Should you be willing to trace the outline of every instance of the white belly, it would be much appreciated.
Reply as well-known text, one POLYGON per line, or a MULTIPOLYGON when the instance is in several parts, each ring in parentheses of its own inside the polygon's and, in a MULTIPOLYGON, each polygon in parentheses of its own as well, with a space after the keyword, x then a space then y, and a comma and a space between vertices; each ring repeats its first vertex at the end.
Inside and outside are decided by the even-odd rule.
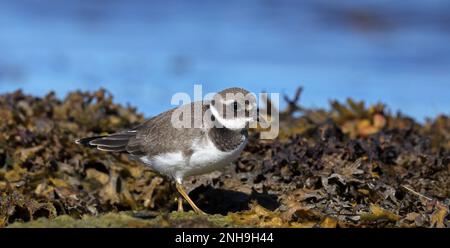
POLYGON ((182 153, 183 152, 169 153, 159 155, 149 158, 146 156, 141 158, 141 161, 160 173, 173 178, 180 184, 184 178, 191 176, 209 173, 222 168, 230 163, 238 157, 244 148, 248 140, 244 140, 240 146, 234 150, 226 152, 221 151, 215 147, 213 143, 208 139, 204 139, 202 140, 198 140, 193 143, 192 148, 193 152, 191 156, 184 157, 182 153))

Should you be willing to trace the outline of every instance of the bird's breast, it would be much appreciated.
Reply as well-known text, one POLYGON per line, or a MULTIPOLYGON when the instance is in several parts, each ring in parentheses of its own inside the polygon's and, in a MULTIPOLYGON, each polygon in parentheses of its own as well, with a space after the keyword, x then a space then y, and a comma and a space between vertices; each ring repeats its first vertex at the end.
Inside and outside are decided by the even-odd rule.
POLYGON ((207 139, 193 144, 193 152, 190 158, 187 166, 190 170, 186 172, 186 176, 208 173, 221 168, 225 166, 235 160, 240 154, 244 148, 248 140, 244 139, 241 144, 234 149, 229 151, 223 151, 219 150, 211 140, 207 139))
POLYGON ((247 142, 247 138, 244 138, 240 145, 236 147, 236 149, 228 151, 220 151, 209 138, 205 137, 204 138, 196 140, 192 143, 191 151, 187 157, 185 153, 181 152, 183 151, 160 154, 149 158, 148 156, 141 157, 141 161, 160 173, 171 177, 180 182, 186 177, 208 173, 222 168, 230 163, 238 157, 244 148, 247 142))

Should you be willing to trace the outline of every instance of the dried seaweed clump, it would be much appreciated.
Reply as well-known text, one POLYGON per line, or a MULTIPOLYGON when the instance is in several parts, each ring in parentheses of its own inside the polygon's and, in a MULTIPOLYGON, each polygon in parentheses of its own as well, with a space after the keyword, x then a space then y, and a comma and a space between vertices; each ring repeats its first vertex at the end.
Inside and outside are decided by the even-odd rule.
POLYGON ((271 141, 259 140, 257 132, 234 169, 227 177, 220 177, 216 184, 225 189, 246 192, 256 196, 250 200, 263 202, 262 197, 275 197, 279 202, 265 203, 269 209, 275 208, 279 211, 283 221, 293 226, 364 227, 449 227, 450 161, 450 117, 440 116, 423 124, 401 114, 391 115, 385 106, 380 104, 366 108, 364 102, 356 102, 350 99, 345 103, 331 101, 331 110, 317 109, 307 109, 297 105, 301 90, 300 88, 294 100, 286 99, 289 107, 281 114, 281 133, 278 139, 271 141))
POLYGON ((145 208, 165 208, 170 201, 171 191, 167 182, 150 171, 130 160, 124 155, 114 155, 85 149, 75 144, 73 140, 85 136, 112 132, 131 127, 143 121, 143 115, 137 114, 134 108, 121 106, 113 103, 112 96, 103 89, 93 93, 81 92, 72 92, 62 102, 56 98, 53 92, 42 98, 27 96, 20 91, 0 96, 0 178, 0 227, 16 221, 27 221, 42 217, 50 218, 64 214, 80 218, 83 214, 95 215, 102 212, 122 210, 135 210, 145 208))
MULTIPOLYGON (((54 224, 69 219, 89 219, 96 226, 133 226, 130 222, 144 226, 248 226, 271 227, 449 227, 450 118, 444 115, 428 120, 423 124, 401 114, 392 115, 383 103, 368 107, 362 102, 356 102, 350 99, 343 103, 332 101, 330 109, 308 109, 298 104, 301 94, 301 87, 292 99, 285 97, 288 107, 280 113, 280 136, 274 140, 260 140, 258 132, 252 132, 249 144, 238 161, 221 172, 193 178, 191 196, 205 212, 224 216, 198 217, 171 213, 170 221, 166 219, 167 213, 176 209, 175 192, 168 181, 148 169, 129 160, 126 155, 104 153, 79 147, 72 142, 79 137, 113 132, 134 126, 144 119, 135 109, 114 104, 111 95, 104 90, 91 93, 73 92, 60 102, 52 92, 44 98, 29 97, 19 92, 0 96, 0 226, 21 222, 27 223, 40 217, 55 219, 54 224), (134 218, 150 217, 144 212, 149 210, 155 221, 141 222, 134 218), (135 213, 133 218, 124 217, 122 213, 135 213), (106 213, 107 224, 95 218, 104 218, 106 213), (110 212, 122 212, 117 218, 110 212)), ((47 220, 39 220, 37 224, 46 226, 47 220)), ((73 222, 77 226, 84 222, 73 222)))

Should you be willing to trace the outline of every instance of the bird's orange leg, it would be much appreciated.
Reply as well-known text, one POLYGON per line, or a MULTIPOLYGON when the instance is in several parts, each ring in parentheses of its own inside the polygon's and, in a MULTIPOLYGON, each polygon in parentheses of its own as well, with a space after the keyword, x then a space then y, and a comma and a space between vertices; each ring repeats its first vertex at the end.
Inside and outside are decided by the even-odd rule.
POLYGON ((185 191, 181 184, 177 183, 176 182, 176 187, 178 191, 185 199, 197 214, 207 215, 206 214, 206 213, 201 210, 201 209, 197 207, 195 203, 193 202, 185 191))

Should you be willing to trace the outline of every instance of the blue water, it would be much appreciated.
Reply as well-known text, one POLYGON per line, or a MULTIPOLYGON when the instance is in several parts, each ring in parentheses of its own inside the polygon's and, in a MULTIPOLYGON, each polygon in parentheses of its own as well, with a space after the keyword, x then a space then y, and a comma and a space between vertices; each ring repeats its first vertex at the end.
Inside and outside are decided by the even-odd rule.
POLYGON ((4 1, 0 1, 0 92, 8 92, 21 88, 28 93, 42 96, 52 89, 62 97, 69 91, 77 89, 92 90, 105 86, 119 103, 130 103, 149 116, 170 108, 170 97, 178 91, 193 92, 193 84, 202 84, 205 92, 216 91, 229 86, 241 86, 256 92, 265 91, 292 94, 299 84, 306 88, 301 102, 308 107, 326 107, 330 99, 343 100, 350 97, 372 103, 385 102, 393 112, 399 110, 420 120, 442 113, 450 114, 450 1, 424 0, 400 1, 322 1, 239 0, 215 1, 128 1, 110 0, 88 1, 52 0, 4 1))

